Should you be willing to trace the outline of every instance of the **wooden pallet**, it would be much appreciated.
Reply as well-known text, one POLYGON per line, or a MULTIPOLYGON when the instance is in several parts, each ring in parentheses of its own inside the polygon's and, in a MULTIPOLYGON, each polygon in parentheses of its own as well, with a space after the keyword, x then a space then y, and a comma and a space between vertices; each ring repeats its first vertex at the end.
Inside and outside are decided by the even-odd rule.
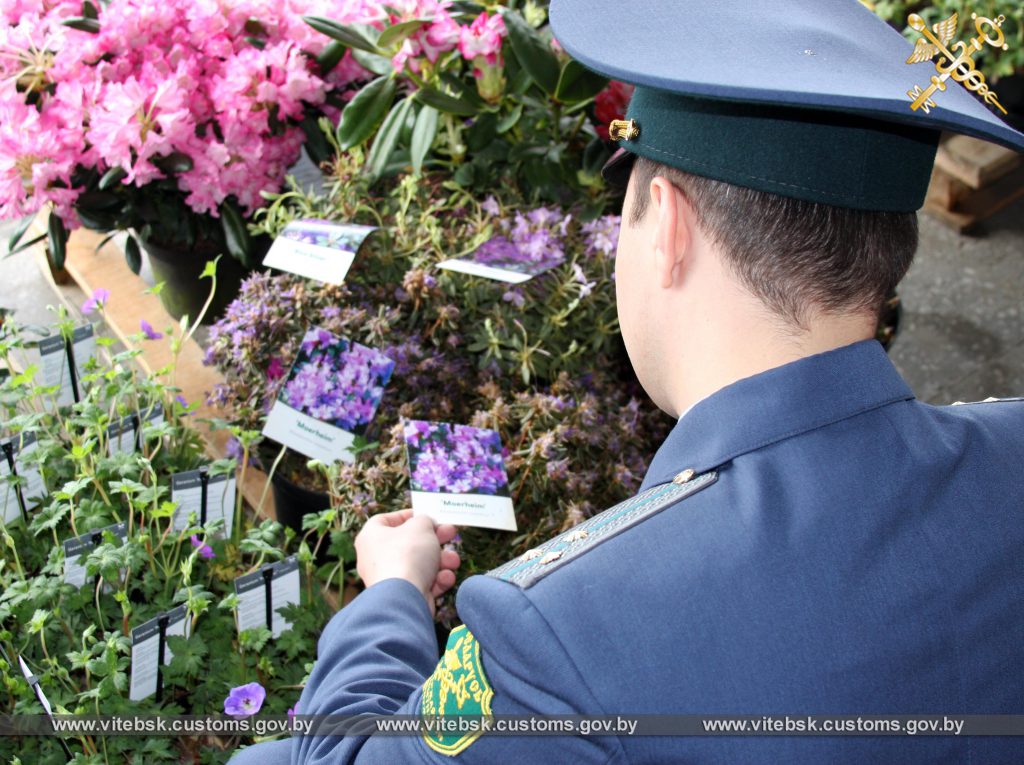
POLYGON ((956 135, 944 139, 938 150, 924 209, 960 233, 968 232, 979 223, 1020 198, 1024 198, 1024 162, 1018 152, 970 137, 956 135))
MULTIPOLYGON (((164 309, 157 296, 144 293, 149 285, 128 269, 121 249, 112 241, 97 249, 103 237, 99 233, 79 228, 71 234, 67 248, 66 268, 78 289, 70 289, 54 282, 42 245, 37 245, 34 255, 39 266, 60 301, 74 314, 80 313, 81 293, 89 295, 97 288, 106 288, 111 294, 104 310, 104 318, 111 333, 128 349, 137 349, 142 352, 136 359, 143 371, 151 375, 168 365, 172 359, 169 342, 161 341, 137 343, 130 337, 140 331, 140 319, 147 319, 157 331, 166 332, 178 324, 164 309)), ((222 415, 206 403, 207 395, 223 378, 214 368, 203 365, 203 349, 191 338, 179 352, 175 382, 188 402, 199 402, 199 407, 193 414, 198 428, 206 440, 208 453, 214 460, 225 457, 229 432, 210 430, 198 420, 222 415)), ((247 503, 268 518, 276 518, 272 491, 268 491, 266 474, 250 467, 240 488, 247 503)), ((45 232, 46 218, 42 214, 33 225, 33 231, 45 232)))

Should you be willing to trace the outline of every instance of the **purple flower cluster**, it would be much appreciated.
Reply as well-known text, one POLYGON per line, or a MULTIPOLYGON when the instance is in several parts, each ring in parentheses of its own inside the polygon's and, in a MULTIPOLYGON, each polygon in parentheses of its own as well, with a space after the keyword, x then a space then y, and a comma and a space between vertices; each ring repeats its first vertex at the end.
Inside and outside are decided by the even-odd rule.
POLYGON ((536 274, 562 264, 566 258, 564 239, 573 217, 555 208, 539 207, 526 213, 516 212, 513 218, 500 220, 499 225, 504 235, 489 240, 472 256, 477 262, 523 273, 536 274))
POLYGON ((508 496, 508 481, 503 459, 500 435, 492 430, 462 425, 419 421, 409 421, 404 424, 404 436, 409 456, 412 487, 418 491, 452 493, 469 493, 508 496))
POLYGON ((580 231, 583 235, 586 255, 593 257, 609 257, 614 256, 616 250, 619 237, 621 222, 621 216, 615 215, 605 215, 583 224, 580 231))
POLYGON ((395 365, 393 361, 378 351, 333 335, 321 328, 311 328, 305 335, 291 373, 280 394, 280 400, 305 414, 350 432, 359 432, 371 421, 384 393, 384 389, 395 365))

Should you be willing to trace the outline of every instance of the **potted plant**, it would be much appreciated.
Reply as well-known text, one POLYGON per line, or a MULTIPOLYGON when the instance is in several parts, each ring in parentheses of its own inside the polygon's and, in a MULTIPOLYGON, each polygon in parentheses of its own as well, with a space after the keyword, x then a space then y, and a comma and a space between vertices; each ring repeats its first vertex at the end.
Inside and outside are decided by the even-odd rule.
MULTIPOLYGON (((221 290, 211 315, 231 297, 228 283, 260 262, 260 243, 251 240, 244 222, 262 202, 261 191, 278 191, 309 133, 311 157, 325 159, 315 119, 345 102, 346 89, 367 75, 347 50, 312 31, 287 5, 263 1, 206 5, 179 0, 155 4, 134 0, 44 4, 32 10, 17 4, 5 10, 0 80, 0 219, 28 215, 49 207, 48 248, 54 269, 63 267, 68 230, 81 226, 104 232, 130 231, 124 251, 130 268, 138 273, 142 249, 148 252, 158 279, 168 283, 160 297, 172 315, 197 314, 205 296, 194 288, 203 264, 219 252, 231 255, 221 263, 221 290)), ((349 20, 372 21, 380 14, 370 6, 339 1, 315 6, 347 14, 349 20)), ((28 219, 12 239, 12 248, 22 243, 28 219)))
MULTIPOLYGON (((172 492, 173 476, 204 464, 203 442, 189 406, 173 383, 175 364, 151 379, 141 374, 131 359, 137 352, 113 353, 111 340, 99 337, 94 357, 78 356, 77 403, 55 407, 56 386, 47 386, 38 365, 0 381, 0 409, 5 424, 0 459, 13 458, 18 475, 6 469, 0 484, 0 682, 0 714, 42 714, 41 693, 57 715, 251 714, 260 711, 283 715, 294 703, 315 651, 315 639, 330 613, 315 576, 311 552, 273 521, 258 521, 238 503, 230 521, 218 516, 205 522, 193 511, 180 523, 182 495, 172 492), (295 597, 277 615, 274 627, 241 624, 236 580, 286 556, 297 552, 295 597), (168 626, 163 648, 148 640, 151 651, 164 650, 164 663, 149 681, 141 655, 144 626, 166 615, 168 626), (164 416, 133 419, 135 440, 112 435, 114 423, 155 410, 164 416)), ((61 763, 76 755, 91 763, 112 765, 134 759, 151 763, 226 763, 241 737, 78 737, 31 736, 5 739, 17 747, 16 763, 61 763)), ((188 327, 142 327, 137 342, 169 342, 173 353, 198 326, 198 320, 188 327)), ((26 342, 15 322, 7 321, 0 337, 0 357, 11 366, 26 342)), ((77 323, 63 313, 51 337, 73 340, 77 323)), ((238 464, 230 460, 208 464, 210 476, 232 476, 238 464)), ((101 313, 105 295, 99 290, 86 307, 101 313)))

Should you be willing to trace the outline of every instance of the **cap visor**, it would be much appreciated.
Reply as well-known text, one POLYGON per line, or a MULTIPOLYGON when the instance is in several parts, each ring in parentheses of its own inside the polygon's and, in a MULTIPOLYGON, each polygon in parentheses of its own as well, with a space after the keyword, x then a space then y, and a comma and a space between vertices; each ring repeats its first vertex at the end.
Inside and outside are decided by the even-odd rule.
POLYGON ((604 165, 601 172, 602 176, 610 185, 625 189, 628 184, 629 179, 636 155, 620 147, 604 165))

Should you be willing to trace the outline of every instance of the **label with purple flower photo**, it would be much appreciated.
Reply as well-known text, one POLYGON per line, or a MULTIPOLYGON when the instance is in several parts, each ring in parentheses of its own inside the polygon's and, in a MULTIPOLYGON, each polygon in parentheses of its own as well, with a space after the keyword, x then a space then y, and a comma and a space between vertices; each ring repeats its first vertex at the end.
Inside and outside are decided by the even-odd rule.
POLYGON ((263 262, 264 267, 270 267, 330 284, 341 284, 360 249, 370 234, 377 231, 377 227, 354 224, 341 224, 320 220, 302 220, 290 222, 275 240, 263 262))
POLYGON ((517 527, 503 457, 503 448, 499 434, 491 430, 456 424, 410 420, 403 423, 404 437, 409 464, 412 506, 414 513, 429 515, 435 522, 515 531, 517 527))
POLYGON ((329 464, 337 460, 354 463, 355 456, 352 450, 358 437, 362 437, 375 414, 393 370, 395 362, 378 351, 332 334, 320 328, 310 328, 305 335, 298 354, 281 388, 263 429, 265 435, 307 456, 329 464))
POLYGON ((520 247, 501 235, 487 241, 471 255, 466 258, 444 260, 438 264, 439 268, 510 283, 522 283, 564 262, 564 254, 561 250, 548 248, 543 246, 520 247))

